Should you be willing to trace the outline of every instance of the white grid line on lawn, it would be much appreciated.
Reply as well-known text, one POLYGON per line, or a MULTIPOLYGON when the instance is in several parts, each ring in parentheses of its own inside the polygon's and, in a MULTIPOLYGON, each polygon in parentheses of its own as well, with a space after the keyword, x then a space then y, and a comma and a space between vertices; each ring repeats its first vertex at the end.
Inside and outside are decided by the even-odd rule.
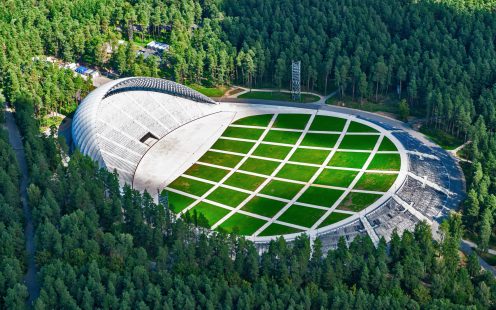
MULTIPOLYGON (((307 133, 314 134, 333 134, 337 135, 341 134, 341 131, 328 131, 312 130, 308 130, 307 133)), ((231 127, 243 128, 252 129, 264 129, 267 127, 262 126, 242 125, 232 124, 228 126, 231 127)), ((304 131, 301 129, 297 129, 281 128, 274 127, 269 130, 277 131, 296 132, 300 133, 304 131)), ((381 135, 381 133, 379 132, 349 132, 346 134, 351 135, 381 135)))
POLYGON ((252 146, 250 150, 247 154, 243 154, 243 158, 238 162, 234 168, 230 171, 215 185, 205 193, 201 197, 176 215, 176 218, 178 218, 198 204, 219 187, 219 185, 229 178, 249 157, 253 153, 270 129, 270 128, 275 121, 277 117, 278 113, 274 113, 270 121, 268 126, 267 126, 257 142, 252 146))
MULTIPOLYGON (((308 120, 304 129, 297 141, 293 146, 285 158, 271 174, 266 180, 255 189, 254 193, 248 197, 236 207, 237 208, 225 216, 212 226, 212 229, 214 229, 220 225, 230 217, 238 211, 247 203, 268 184, 272 181, 272 177, 273 177, 279 172, 289 159, 294 153, 303 139, 310 126, 314 119, 316 115, 314 111, 310 116, 309 120, 308 120)), ((272 218, 269 222, 273 222, 272 218)), ((267 223, 262 226, 263 228, 267 223)))
POLYGON ((311 228, 311 230, 315 230, 339 205, 351 191, 351 190, 357 183, 365 172, 367 168, 372 161, 384 137, 384 134, 381 134, 378 139, 374 148, 370 154, 367 160, 364 164, 361 171, 357 174, 355 178, 351 183, 348 188, 329 209, 311 228))
MULTIPOLYGON (((342 132, 341 133, 335 144, 334 150, 330 152, 318 170, 314 174, 310 179, 291 200, 290 202, 275 214, 271 221, 268 222, 258 229, 251 237, 256 237, 274 222, 290 208, 303 194, 317 178, 321 173, 330 161, 336 152, 336 150, 339 145, 344 138, 347 130, 351 122, 350 117, 346 122, 342 132)), ((305 129, 309 129, 313 120, 312 118, 307 124, 305 129)), ((306 133, 305 131, 297 142, 302 142, 306 133)), ((327 214, 327 211, 324 213, 327 214)))

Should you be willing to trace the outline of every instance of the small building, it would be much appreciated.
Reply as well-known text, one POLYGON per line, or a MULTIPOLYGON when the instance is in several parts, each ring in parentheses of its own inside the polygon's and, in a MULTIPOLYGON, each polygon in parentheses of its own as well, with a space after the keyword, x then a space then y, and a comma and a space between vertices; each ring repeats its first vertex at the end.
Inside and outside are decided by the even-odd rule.
POLYGON ((157 51, 164 51, 168 52, 170 48, 169 44, 157 42, 155 41, 151 41, 145 46, 148 48, 157 51))
POLYGON ((82 74, 80 75, 85 75, 88 70, 89 72, 89 69, 88 68, 83 66, 81 66, 77 67, 74 71, 77 73, 82 74))

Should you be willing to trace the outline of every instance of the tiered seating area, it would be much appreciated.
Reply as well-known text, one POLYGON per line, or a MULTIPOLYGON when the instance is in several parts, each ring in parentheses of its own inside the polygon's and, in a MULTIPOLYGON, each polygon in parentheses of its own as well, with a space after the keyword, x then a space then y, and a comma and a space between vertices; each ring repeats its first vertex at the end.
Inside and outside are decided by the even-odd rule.
POLYGON ((383 237, 389 242, 394 231, 396 229, 398 234, 402 234, 406 230, 412 231, 419 220, 394 200, 391 199, 383 205, 366 216, 379 238, 383 237))
POLYGON ((322 242, 324 252, 327 252, 328 250, 336 248, 338 244, 340 238, 343 237, 348 244, 353 241, 353 239, 360 235, 365 237, 367 234, 365 228, 359 219, 345 225, 318 235, 318 237, 322 242))
POLYGON ((428 180, 435 183, 440 186, 445 188, 449 188, 450 184, 449 176, 445 167, 441 161, 434 159, 426 157, 420 158, 419 156, 410 154, 409 157, 410 165, 409 170, 416 175, 422 177, 427 177, 427 181, 428 180))
POLYGON ((132 92, 120 92, 104 99, 98 113, 97 130, 101 152, 107 167, 112 170, 116 169, 125 182, 131 183, 136 168, 141 158, 151 146, 139 141, 148 133, 160 139, 173 130, 191 121, 213 112, 210 105, 196 102, 180 97, 172 96, 164 93, 141 91, 132 92))

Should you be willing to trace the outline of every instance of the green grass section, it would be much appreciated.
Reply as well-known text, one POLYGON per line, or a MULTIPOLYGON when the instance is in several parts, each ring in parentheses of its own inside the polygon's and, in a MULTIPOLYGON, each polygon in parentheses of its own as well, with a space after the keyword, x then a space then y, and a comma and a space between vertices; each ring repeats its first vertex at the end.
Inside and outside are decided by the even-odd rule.
POLYGON ((354 188, 364 190, 379 191, 384 192, 388 191, 395 181, 398 175, 396 174, 391 174, 369 173, 365 173, 360 179, 354 188))
POLYGON ((323 227, 336 223, 349 217, 351 214, 342 213, 336 212, 332 212, 332 213, 328 215, 324 221, 319 225, 319 228, 323 227))
POLYGON ((212 149, 222 150, 227 151, 246 154, 250 151, 254 144, 253 142, 249 142, 232 140, 222 139, 218 139, 212 147, 212 149))
POLYGON ((309 181, 312 176, 317 172, 318 168, 317 167, 313 167, 291 164, 285 164, 282 168, 276 175, 276 176, 281 178, 305 182, 309 181))
POLYGON ((273 114, 264 114, 260 115, 251 116, 243 118, 242 118, 232 123, 238 125, 254 126, 267 127, 270 122, 273 116, 273 114))
POLYGON ((382 170, 397 171, 400 169, 401 163, 401 159, 399 154, 375 154, 374 158, 373 159, 368 167, 369 170, 382 170))
MULTIPOLYGON (((266 100, 289 101, 293 101, 291 93, 287 92, 283 92, 275 91, 272 92, 268 91, 267 92, 261 91, 251 91, 238 96, 238 98, 247 99, 259 99, 266 100)), ((307 103, 319 101, 319 97, 311 94, 301 94, 301 99, 296 102, 300 102, 307 103)))
POLYGON ((299 132, 293 132, 274 130, 270 130, 264 138, 264 141, 280 143, 289 144, 295 144, 301 135, 301 133, 299 132))
POLYGON ((230 212, 230 210, 229 210, 209 204, 205 202, 200 202, 200 203, 188 211, 191 215, 195 211, 195 209, 198 214, 203 214, 207 220, 209 224, 209 227, 216 223, 218 221, 230 212))
POLYGON ((315 181, 316 184, 341 187, 348 187, 354 179, 359 172, 353 171, 344 170, 330 169, 324 169, 320 175, 319 175, 315 181))
POLYGON ((305 128, 307 123, 310 118, 310 114, 279 114, 277 117, 275 122, 273 126, 275 128, 297 129, 301 130, 305 128))
POLYGON ((397 151, 397 149, 393 142, 388 138, 386 137, 384 137, 379 147, 378 151, 397 151))
POLYGON ((463 140, 449 134, 440 129, 431 128, 424 125, 419 130, 425 135, 432 141, 440 146, 446 150, 452 150, 459 146, 463 144, 463 140))
POLYGON ((278 167, 280 163, 278 162, 272 161, 253 158, 248 158, 239 169, 251 172, 260 174, 269 175, 278 167))
POLYGON ((192 176, 209 180, 217 182, 221 180, 224 176, 228 174, 230 172, 227 170, 221 169, 203 165, 199 164, 195 164, 189 168, 185 173, 186 174, 192 176))
POLYGON ((195 199, 176 193, 169 191, 168 190, 169 207, 172 212, 177 213, 181 212, 184 209, 188 206, 195 201, 195 199))
POLYGON ((229 233, 232 233, 240 235, 251 235, 266 223, 266 221, 256 218, 252 217, 242 214, 238 213, 234 214, 221 224, 219 227, 229 233))
POLYGON ((338 209, 351 211, 358 212, 364 209, 373 203, 381 197, 381 195, 362 193, 350 192, 345 198, 337 208, 338 209))
POLYGON ((241 160, 243 157, 238 155, 226 154, 217 152, 209 151, 203 155, 199 160, 199 161, 216 165, 221 166, 232 168, 236 166, 241 160))
POLYGON ((341 196, 344 191, 310 186, 305 192, 298 200, 298 202, 307 203, 321 206, 326 207, 331 207, 337 199, 341 196))
POLYGON ((236 207, 244 200, 249 196, 249 194, 221 187, 220 187, 215 190, 209 195, 208 195, 206 199, 220 203, 227 206, 236 207))
POLYGON ((298 225, 310 228, 317 220, 323 216, 326 211, 325 210, 307 207, 297 205, 293 205, 287 209, 277 220, 284 222, 298 225))
POLYGON ((206 96, 211 97, 222 97, 228 89, 229 88, 225 86, 213 87, 207 87, 196 84, 190 84, 188 86, 206 96))
POLYGON ((323 150, 309 149, 297 149, 290 158, 290 161, 301 162, 305 163, 318 164, 318 165, 322 164, 327 157, 329 155, 330 151, 323 150))
POLYGON ((271 158, 280 159, 284 159, 291 150, 291 147, 272 145, 264 144, 260 144, 254 152, 253 155, 258 156, 271 158))
POLYGON ((309 146, 320 147, 333 148, 338 140, 339 136, 338 134, 331 134, 311 133, 307 133, 301 143, 302 146, 309 146))
POLYGON ((351 122, 348 128, 347 132, 378 132, 377 130, 364 124, 357 122, 351 122))
POLYGON ((311 131, 336 131, 341 132, 345 126, 347 119, 335 117, 318 115, 314 118, 314 120, 310 128, 311 131))
POLYGON ((223 132, 222 136, 227 137, 241 138, 244 139, 258 140, 259 138, 262 134, 264 130, 263 129, 247 128, 233 127, 229 127, 223 132))
POLYGON ((237 172, 235 172, 223 183, 230 186, 231 186, 248 190, 253 191, 261 185, 265 180, 265 178, 237 172))
POLYGON ((295 228, 282 225, 275 223, 273 223, 270 225, 258 235, 261 236, 272 236, 288 234, 301 232, 301 230, 295 228))
POLYGON ((262 190, 261 193, 267 195, 274 196, 287 199, 289 200, 293 198, 301 189, 304 185, 275 180, 271 180, 262 190))
POLYGON ((272 217, 281 209, 286 205, 286 203, 279 201, 262 197, 257 196, 252 199, 246 204, 242 208, 242 210, 260 215, 268 217, 272 217))
POLYGON ((379 137, 378 135, 346 135, 339 146, 339 149, 345 149, 366 150, 373 150, 374 147, 379 137))
POLYGON ((327 166, 338 167, 354 168, 361 169, 371 153, 353 152, 345 152, 337 151, 333 156, 327 166))
POLYGON ((201 196, 207 192, 213 185, 211 184, 202 182, 195 180, 190 179, 180 176, 170 184, 169 183, 168 187, 171 188, 185 192, 196 196, 201 196))

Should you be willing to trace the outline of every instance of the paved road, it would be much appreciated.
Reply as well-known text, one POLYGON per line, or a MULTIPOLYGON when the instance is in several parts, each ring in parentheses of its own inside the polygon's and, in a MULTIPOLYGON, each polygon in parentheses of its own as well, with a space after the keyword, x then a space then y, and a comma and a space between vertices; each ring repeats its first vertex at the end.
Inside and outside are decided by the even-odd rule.
MULTIPOLYGON (((470 255, 474 250, 472 249, 473 243, 467 240, 462 240, 460 245, 460 249, 467 255, 470 255)), ((496 269, 485 261, 481 257, 477 255, 481 267, 490 272, 496 277, 496 269)))
POLYGON ((31 306, 40 294, 40 286, 37 279, 37 268, 35 262, 35 252, 34 231, 34 227, 32 219, 31 211, 28 205, 27 187, 29 182, 28 175, 28 170, 24 150, 20 133, 16 124, 12 111, 7 110, 5 114, 6 118, 6 124, 9 134, 9 140, 16 154, 17 159, 22 175, 20 185, 20 190, 21 198, 25 220, 25 238, 26 244, 27 266, 28 267, 26 275, 24 277, 24 281, 27 287, 29 295, 28 304, 31 306))

